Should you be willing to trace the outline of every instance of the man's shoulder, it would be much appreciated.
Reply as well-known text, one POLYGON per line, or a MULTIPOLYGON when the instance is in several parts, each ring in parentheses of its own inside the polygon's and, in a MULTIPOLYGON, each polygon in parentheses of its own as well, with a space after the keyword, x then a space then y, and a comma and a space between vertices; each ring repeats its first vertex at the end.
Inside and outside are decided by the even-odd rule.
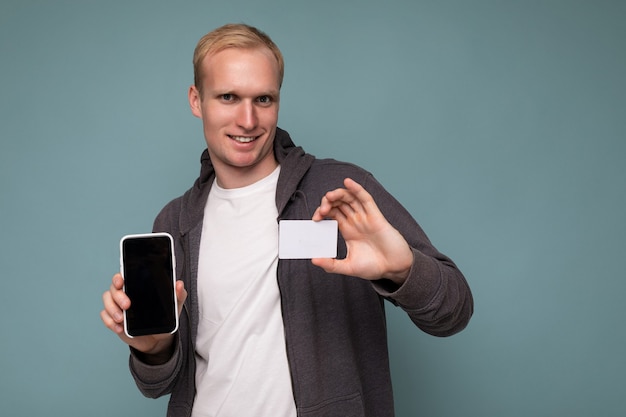
POLYGON ((178 224, 178 219, 180 215, 183 197, 182 195, 169 201, 160 211, 156 217, 154 223, 153 229, 156 231, 167 231, 171 233, 173 226, 178 224))
POLYGON ((339 172, 351 172, 369 174, 369 172, 363 168, 353 163, 339 160, 331 158, 316 158, 311 167, 323 170, 331 174, 339 172))
POLYGON ((201 218, 204 207, 205 200, 202 199, 208 192, 208 187, 197 187, 197 182, 193 187, 189 189, 183 194, 171 200, 161 209, 154 222, 154 227, 169 231, 173 231, 177 232, 190 227, 201 218))
POLYGON ((344 187, 344 179, 350 178, 364 186, 370 182, 371 173, 354 164, 340 161, 333 159, 315 159, 304 174, 297 183, 297 190, 305 195, 308 201, 319 202, 325 193, 335 189, 344 187))
POLYGON ((367 178, 371 177, 371 173, 358 165, 351 163, 327 158, 325 159, 315 159, 304 179, 306 181, 315 184, 319 184, 323 187, 328 185, 329 183, 341 185, 344 179, 349 177, 360 183, 366 182, 367 178))

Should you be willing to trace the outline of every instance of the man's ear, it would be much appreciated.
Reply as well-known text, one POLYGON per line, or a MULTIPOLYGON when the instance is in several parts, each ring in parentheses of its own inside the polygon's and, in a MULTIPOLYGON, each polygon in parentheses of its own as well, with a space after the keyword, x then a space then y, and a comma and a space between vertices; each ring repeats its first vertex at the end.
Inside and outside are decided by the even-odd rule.
POLYGON ((202 118, 201 105, 201 100, 200 93, 194 84, 189 88, 188 95, 188 99, 192 114, 198 118, 202 118))

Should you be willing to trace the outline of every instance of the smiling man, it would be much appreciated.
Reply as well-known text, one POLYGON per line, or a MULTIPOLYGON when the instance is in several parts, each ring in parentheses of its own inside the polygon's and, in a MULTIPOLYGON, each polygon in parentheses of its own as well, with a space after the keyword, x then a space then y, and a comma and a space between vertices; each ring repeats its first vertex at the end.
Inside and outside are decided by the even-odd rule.
POLYGON ((237 188, 251 184, 269 175, 278 165, 273 153, 273 143, 277 127, 280 92, 280 84, 278 63, 269 48, 229 48, 207 56, 200 62, 201 70, 204 75, 200 81, 201 85, 190 87, 189 98, 192 114, 202 119, 208 152, 216 172, 218 184, 226 188, 237 188))
POLYGON ((394 416, 389 368, 384 309, 384 299, 402 308, 420 329, 435 336, 449 336, 465 328, 473 312, 473 301, 469 287, 454 262, 436 250, 414 219, 369 173, 354 165, 331 160, 319 160, 296 146, 286 132, 277 127, 284 64, 281 52, 267 35, 253 27, 239 24, 221 27, 201 38, 194 53, 195 81, 188 94, 192 113, 202 121, 207 148, 203 155, 200 175, 191 189, 167 205, 155 220, 154 231, 168 231, 175 239, 180 327, 177 333, 128 338, 123 331, 123 311, 130 306, 120 274, 114 276, 109 290, 104 293, 101 317, 105 325, 131 347, 130 368, 140 390, 149 397, 171 394, 167 416, 394 416), (278 259, 278 220, 337 220, 340 232, 337 259, 278 259))

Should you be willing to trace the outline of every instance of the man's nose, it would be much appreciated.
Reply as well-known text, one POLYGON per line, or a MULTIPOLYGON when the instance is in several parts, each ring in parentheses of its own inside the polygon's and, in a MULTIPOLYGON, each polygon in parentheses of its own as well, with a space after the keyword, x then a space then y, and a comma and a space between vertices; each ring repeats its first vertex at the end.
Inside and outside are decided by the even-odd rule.
POLYGON ((254 104, 246 101, 245 101, 240 104, 238 111, 237 118, 237 124, 246 130, 253 130, 257 126, 258 120, 254 104))

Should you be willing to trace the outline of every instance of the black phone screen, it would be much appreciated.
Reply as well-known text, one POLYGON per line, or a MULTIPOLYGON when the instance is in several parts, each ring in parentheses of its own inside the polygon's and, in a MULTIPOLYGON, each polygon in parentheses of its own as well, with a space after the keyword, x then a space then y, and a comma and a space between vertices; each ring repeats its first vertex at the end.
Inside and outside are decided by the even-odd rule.
POLYGON ((174 273, 174 262, 170 237, 166 235, 145 236, 124 237, 121 245, 124 283, 125 291, 131 302, 131 306, 126 312, 126 330, 129 335, 136 336, 173 332, 177 327, 177 311, 175 302, 174 273))

